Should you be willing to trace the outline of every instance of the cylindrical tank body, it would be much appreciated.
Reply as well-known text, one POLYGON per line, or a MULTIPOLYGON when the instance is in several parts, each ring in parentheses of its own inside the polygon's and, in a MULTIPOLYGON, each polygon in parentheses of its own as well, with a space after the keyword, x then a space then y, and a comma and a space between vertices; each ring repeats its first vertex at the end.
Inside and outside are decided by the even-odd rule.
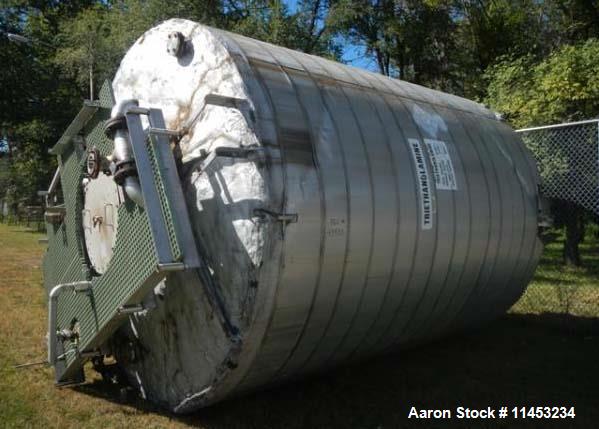
POLYGON ((227 337, 195 274, 171 274, 160 293, 156 309, 135 317, 118 333, 124 345, 116 350, 117 359, 146 396, 178 412, 187 412, 237 393, 284 380, 346 361, 379 353, 391 347, 424 341, 457 328, 476 325, 503 312, 520 296, 536 268, 541 248, 537 235, 537 176, 535 165, 518 136, 485 107, 461 98, 183 20, 170 20, 144 33, 126 55, 112 84, 116 100, 138 99, 140 105, 162 108, 169 128, 186 131, 180 143, 183 165, 180 171, 196 238, 209 265, 232 323, 239 331, 239 343, 227 337), (206 167, 201 161, 218 147, 250 148, 252 155, 245 158, 218 157, 206 167), (203 103, 209 93, 246 100, 247 106, 239 109, 203 103), (178 57, 167 53, 167 38, 177 31, 186 39, 178 57))

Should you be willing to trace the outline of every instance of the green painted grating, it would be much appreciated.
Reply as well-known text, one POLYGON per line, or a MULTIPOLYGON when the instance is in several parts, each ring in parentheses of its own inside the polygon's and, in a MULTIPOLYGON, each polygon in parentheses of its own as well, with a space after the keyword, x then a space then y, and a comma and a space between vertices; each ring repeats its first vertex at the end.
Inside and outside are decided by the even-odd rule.
POLYGON ((172 255, 175 261, 181 261, 183 256, 177 241, 172 209, 170 205, 168 196, 162 179, 154 145, 159 143, 153 138, 146 143, 152 164, 154 179, 154 183, 158 191, 161 206, 169 238, 172 255))
MULTIPOLYGON (((113 257, 105 274, 93 276, 88 264, 83 238, 82 217, 83 199, 81 182, 84 177, 86 148, 72 142, 60 156, 61 180, 66 210, 65 222, 59 226, 48 225, 49 246, 44 261, 44 277, 47 290, 61 283, 83 280, 92 280, 92 289, 87 293, 63 293, 58 300, 57 329, 68 328, 73 320, 78 321, 80 336, 77 344, 64 344, 66 350, 72 350, 75 346, 80 351, 99 347, 125 318, 117 315, 117 309, 122 305, 140 303, 149 286, 154 285, 165 276, 157 272, 158 261, 148 218, 146 211, 128 200, 118 208, 119 224, 113 257)), ((105 84, 100 93, 100 108, 83 129, 86 147, 96 147, 104 157, 113 151, 113 142, 104 135, 104 122, 109 116, 112 104, 112 95, 109 84, 105 84)), ((175 232, 173 217, 153 146, 148 140, 146 141, 151 160, 155 185, 158 191, 163 216, 167 229, 171 247, 175 260, 180 260, 182 256, 175 232)), ((64 374, 58 374, 59 378, 68 379, 80 366, 82 360, 75 352, 66 356, 67 369, 64 374)))

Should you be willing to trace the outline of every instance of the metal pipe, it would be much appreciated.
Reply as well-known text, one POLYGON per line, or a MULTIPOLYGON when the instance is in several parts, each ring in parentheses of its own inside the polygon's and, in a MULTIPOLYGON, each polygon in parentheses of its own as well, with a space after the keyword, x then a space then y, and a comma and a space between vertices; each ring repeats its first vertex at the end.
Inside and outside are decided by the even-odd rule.
POLYGON ((162 263, 158 264, 157 269, 157 270, 161 272, 164 271, 181 271, 185 270, 185 264, 180 262, 175 262, 173 263, 162 263))
POLYGON ((48 189, 48 195, 51 195, 55 193, 58 183, 60 179, 60 166, 58 166, 48 189))
POLYGON ((128 131, 124 130, 116 130, 114 138, 114 147, 113 156, 120 161, 125 161, 133 158, 132 151, 128 137, 129 135, 128 131))
POLYGON ((530 131, 539 130, 559 128, 575 125, 581 125, 593 123, 599 123, 599 119, 591 119, 589 120, 585 120, 574 122, 565 123, 550 125, 526 128, 515 130, 518 133, 526 132, 530 131))
POLYGON ((117 313, 122 315, 127 314, 132 314, 141 312, 145 309, 143 305, 144 304, 133 304, 135 305, 122 306, 117 309, 117 313))
POLYGON ((51 366, 55 364, 57 359, 56 323, 57 313, 57 301, 60 294, 66 290, 78 292, 87 291, 91 286, 91 282, 87 281, 77 281, 79 282, 66 283, 57 285, 50 291, 48 305, 49 316, 48 321, 48 362, 51 366))
POLYGON ((144 201, 143 196, 140 185, 137 179, 133 177, 127 177, 124 182, 123 187, 125 192, 128 196, 132 200, 140 207, 144 207, 144 201))
POLYGON ((46 206, 50 206, 49 201, 55 193, 57 187, 60 180, 60 166, 58 166, 53 177, 46 194, 45 197, 46 206))
MULTIPOLYGON (((113 158, 119 161, 127 161, 133 159, 132 149, 130 143, 128 130, 124 129, 120 129, 115 131, 113 158)), ((144 200, 139 181, 136 177, 127 177, 123 184, 123 188, 128 197, 138 205, 142 207, 144 206, 144 200)), ((128 110, 132 108, 136 108, 138 104, 137 100, 129 99, 125 99, 116 104, 112 109, 111 116, 113 118, 125 115, 128 110)))

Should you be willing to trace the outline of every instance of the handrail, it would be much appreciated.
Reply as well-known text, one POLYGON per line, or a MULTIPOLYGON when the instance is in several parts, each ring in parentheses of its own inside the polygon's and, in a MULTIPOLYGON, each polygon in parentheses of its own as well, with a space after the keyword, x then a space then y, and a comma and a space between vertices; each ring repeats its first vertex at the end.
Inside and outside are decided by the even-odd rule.
POLYGON ((566 127, 568 126, 581 125, 593 123, 599 123, 599 118, 595 119, 585 120, 574 122, 564 123, 542 126, 525 128, 516 130, 515 131, 519 133, 538 130, 549 129, 566 127))
POLYGON ((66 290, 70 290, 76 292, 88 291, 92 285, 90 281, 79 281, 77 282, 65 283, 57 285, 50 291, 48 305, 49 316, 48 323, 48 363, 51 365, 55 365, 57 358, 57 331, 56 326, 57 320, 57 303, 59 295, 66 290))

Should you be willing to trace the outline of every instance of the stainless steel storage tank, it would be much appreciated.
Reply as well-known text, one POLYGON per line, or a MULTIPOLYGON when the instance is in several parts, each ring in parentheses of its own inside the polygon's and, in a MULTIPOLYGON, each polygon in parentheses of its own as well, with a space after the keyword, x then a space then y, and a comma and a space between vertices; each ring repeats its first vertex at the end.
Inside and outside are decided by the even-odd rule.
POLYGON ((140 106, 161 108, 168 128, 185 132, 179 143, 182 163, 179 170, 195 237, 209 266, 237 339, 231 342, 195 274, 187 272, 170 274, 156 292, 156 308, 133 315, 109 342, 118 361, 146 397, 179 412, 188 412, 231 395, 333 365, 384 351, 390 347, 423 341, 458 328, 477 325, 506 311, 530 281, 542 247, 537 237, 538 181, 535 164, 518 136, 492 112, 475 102, 187 21, 172 19, 146 32, 128 51, 112 84, 116 101, 136 99, 140 106), (205 103, 214 94, 239 101, 234 107, 205 103), (236 156, 224 156, 225 148, 239 149, 236 156))

